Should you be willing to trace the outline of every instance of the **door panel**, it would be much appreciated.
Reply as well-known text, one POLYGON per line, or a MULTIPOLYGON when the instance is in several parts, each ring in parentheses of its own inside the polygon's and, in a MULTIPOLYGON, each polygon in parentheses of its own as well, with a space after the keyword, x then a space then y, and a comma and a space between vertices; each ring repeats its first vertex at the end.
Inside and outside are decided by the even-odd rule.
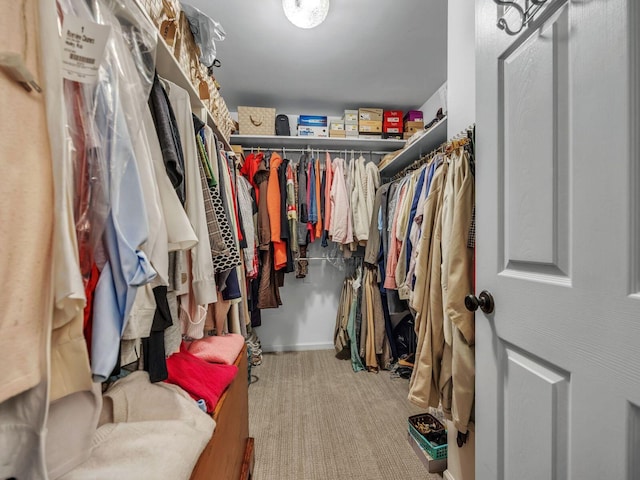
POLYGON ((568 276, 569 257, 568 244, 569 236, 568 221, 568 153, 567 146, 568 118, 567 99, 569 92, 567 69, 567 51, 568 9, 566 5, 553 19, 549 20, 542 31, 535 31, 529 36, 524 35, 517 48, 512 48, 499 60, 500 76, 500 103, 504 105, 498 120, 503 126, 501 140, 501 158, 504 165, 505 217, 505 268, 515 274, 522 272, 568 276))
POLYGON ((640 3, 635 0, 548 0, 531 25, 512 37, 496 26, 505 9, 488 0, 476 0, 477 161, 476 174, 477 231, 477 292, 487 289, 496 298, 494 314, 476 314, 476 476, 479 480, 564 479, 640 479, 640 294, 640 225, 640 38, 640 3))
POLYGON ((504 455, 506 478, 525 480, 549 480, 566 478, 568 445, 569 377, 567 373, 520 352, 512 347, 506 346, 505 380, 504 389, 506 418, 505 423, 505 451, 504 455), (536 455, 522 455, 530 446, 531 437, 537 438, 536 455))
POLYGON ((632 480, 640 478, 640 455, 637 453, 640 452, 640 407, 630 402, 628 410, 628 442, 627 446, 628 466, 628 470, 629 474, 626 480, 632 480))

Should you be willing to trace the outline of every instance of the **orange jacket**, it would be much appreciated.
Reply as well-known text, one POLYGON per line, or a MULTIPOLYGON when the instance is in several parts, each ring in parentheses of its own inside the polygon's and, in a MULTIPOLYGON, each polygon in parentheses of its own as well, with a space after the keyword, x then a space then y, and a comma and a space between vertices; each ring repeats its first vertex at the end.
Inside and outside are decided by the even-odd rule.
POLYGON ((274 266, 275 270, 279 270, 285 267, 287 262, 286 243, 281 238, 281 195, 278 174, 278 168, 282 163, 282 159, 280 155, 272 152, 269 169, 270 170, 267 191, 267 207, 269 215, 271 235, 271 239, 274 249, 274 266))

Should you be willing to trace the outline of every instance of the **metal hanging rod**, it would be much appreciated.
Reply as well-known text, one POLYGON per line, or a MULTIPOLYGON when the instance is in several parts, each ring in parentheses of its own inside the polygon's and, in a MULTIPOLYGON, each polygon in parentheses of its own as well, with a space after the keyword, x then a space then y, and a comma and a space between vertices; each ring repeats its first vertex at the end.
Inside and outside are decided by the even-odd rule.
POLYGON ((518 34, 533 21, 536 15, 547 2, 549 0, 524 0, 524 7, 514 0, 493 0, 499 6, 505 7, 505 14, 498 20, 497 25, 498 28, 513 36, 518 34), (511 29, 506 18, 511 8, 518 15, 519 24, 515 29, 511 29))
POLYGON ((268 147, 266 148, 257 146, 255 147, 244 147, 244 149, 252 152, 257 149, 263 151, 267 151, 308 153, 316 151, 322 153, 326 152, 331 153, 359 154, 376 155, 386 155, 391 152, 385 151, 375 151, 356 149, 342 149, 306 148, 289 148, 285 147, 275 148, 268 147))

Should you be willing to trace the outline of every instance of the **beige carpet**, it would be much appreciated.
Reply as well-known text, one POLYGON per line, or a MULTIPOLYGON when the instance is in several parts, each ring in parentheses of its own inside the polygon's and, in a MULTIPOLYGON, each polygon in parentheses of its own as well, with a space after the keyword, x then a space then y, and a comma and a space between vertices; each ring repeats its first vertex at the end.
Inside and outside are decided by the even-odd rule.
POLYGON ((255 438, 256 449, 254 480, 318 480, 351 479, 356 480, 441 479, 440 475, 430 475, 406 440, 407 416, 422 412, 407 402, 408 380, 392 379, 387 371, 378 373, 353 372, 349 361, 335 359, 333 350, 264 354, 262 365, 251 370, 260 379, 249 387, 250 433, 255 438))

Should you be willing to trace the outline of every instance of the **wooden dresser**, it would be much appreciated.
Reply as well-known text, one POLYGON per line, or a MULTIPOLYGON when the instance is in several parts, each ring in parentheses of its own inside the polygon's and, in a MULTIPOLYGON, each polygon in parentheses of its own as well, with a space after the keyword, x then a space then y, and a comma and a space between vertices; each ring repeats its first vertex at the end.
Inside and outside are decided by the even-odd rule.
POLYGON ((212 416, 217 424, 212 437, 202 453, 192 473, 191 480, 249 480, 252 475, 254 460, 254 439, 249 437, 248 414, 248 380, 247 353, 245 344, 234 364, 238 367, 238 373, 236 377, 224 393, 218 403, 212 416))

